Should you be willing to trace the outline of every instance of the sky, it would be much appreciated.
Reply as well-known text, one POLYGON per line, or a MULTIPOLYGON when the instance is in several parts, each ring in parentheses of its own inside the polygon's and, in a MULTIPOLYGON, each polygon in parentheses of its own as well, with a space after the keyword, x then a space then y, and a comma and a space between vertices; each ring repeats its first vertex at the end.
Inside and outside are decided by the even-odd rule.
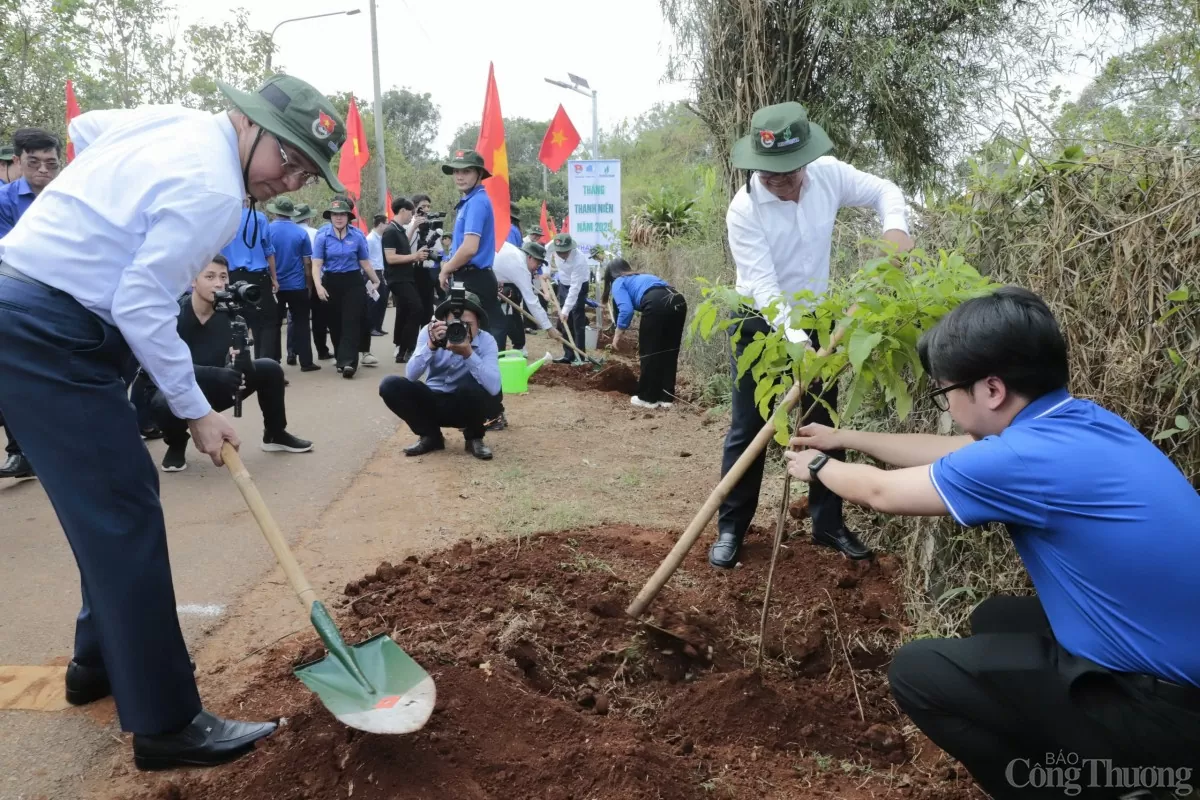
MULTIPOLYGON (((583 78, 598 92, 599 127, 606 128, 648 110, 657 102, 685 99, 690 93, 687 85, 662 83, 673 36, 660 13, 657 0, 607 0, 601 3, 549 3, 544 0, 456 0, 451 3, 426 0, 377 0, 381 90, 402 86, 418 93, 429 92, 443 114, 436 148, 445 151, 459 126, 480 121, 490 61, 494 66, 503 115, 550 120, 561 102, 585 143, 590 142, 592 123, 591 98, 545 83, 546 77, 568 82, 567 72, 583 78)), ((368 0, 351 0, 338 4, 311 0, 176 0, 181 28, 198 21, 219 22, 238 6, 247 8, 252 26, 269 31, 282 20, 341 9, 361 8, 361 14, 286 23, 276 31, 274 66, 304 79, 326 93, 349 89, 365 100, 373 99, 370 21, 368 0)))

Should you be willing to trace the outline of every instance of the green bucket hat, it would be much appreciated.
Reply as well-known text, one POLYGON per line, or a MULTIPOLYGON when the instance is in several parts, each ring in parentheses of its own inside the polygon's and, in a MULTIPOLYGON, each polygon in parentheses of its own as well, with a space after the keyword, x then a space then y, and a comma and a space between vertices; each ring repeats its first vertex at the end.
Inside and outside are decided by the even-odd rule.
POLYGON ((281 196, 270 202, 266 203, 265 208, 268 212, 280 216, 295 219, 300 216, 300 212, 299 207, 295 206, 292 200, 286 196, 281 196))
POLYGON ((555 236, 550 245, 550 249, 557 253, 565 253, 570 251, 576 247, 576 244, 569 233, 560 233, 555 236))
POLYGON ((243 113, 253 122, 268 132, 301 151, 318 168, 333 191, 341 192, 346 190, 329 163, 339 151, 346 138, 345 124, 330 102, 311 85, 297 78, 278 73, 270 78, 254 93, 245 92, 217 80, 217 88, 243 113))
POLYGON ((347 200, 343 198, 334 198, 323 213, 323 218, 327 220, 331 219, 331 215, 335 213, 345 213, 349 215, 349 221, 353 222, 356 218, 353 208, 353 205, 347 200))
MULTIPOLYGON (((478 320, 478 326, 480 331, 488 330, 488 315, 481 305, 478 296, 474 293, 467 291, 465 294, 465 300, 464 305, 465 309, 474 312, 478 320)), ((434 314, 435 318, 439 320, 444 320, 447 316, 451 307, 451 301, 448 296, 441 304, 436 307, 434 314)))
POLYGON ((11 162, 15 160, 15 148, 12 146, 4 146, 0 148, 0 161, 11 162))
POLYGON ((541 262, 546 262, 547 258, 546 249, 543 245, 536 241, 526 240, 521 247, 521 251, 527 255, 541 262))
POLYGON ((456 150, 453 158, 448 162, 443 164, 441 168, 444 174, 451 175, 455 169, 475 168, 481 171, 482 179, 491 178, 491 174, 486 168, 482 155, 473 150, 456 150))
POLYGON ((806 109, 800 103, 788 102, 759 109, 752 117, 750 134, 738 140, 732 148, 732 166, 737 169, 781 173, 792 172, 810 163, 833 149, 833 143, 819 125, 809 121, 806 109))
POLYGON ((311 207, 307 204, 300 204, 295 206, 296 214, 293 221, 300 222, 307 221, 313 217, 314 213, 311 207))
POLYGON ((528 230, 527 236, 537 239, 540 239, 545 233, 543 229, 539 225, 535 224, 528 230))

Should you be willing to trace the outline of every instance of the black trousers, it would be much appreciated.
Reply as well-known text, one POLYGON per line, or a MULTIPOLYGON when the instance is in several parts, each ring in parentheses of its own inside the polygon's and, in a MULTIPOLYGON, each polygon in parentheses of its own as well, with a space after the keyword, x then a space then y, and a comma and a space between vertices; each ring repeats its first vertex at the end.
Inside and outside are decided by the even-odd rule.
POLYGON ((479 298, 481 306, 488 316, 488 331, 499 344, 507 330, 508 320, 502 309, 503 304, 498 298, 498 284, 492 268, 482 269, 469 265, 460 269, 451 276, 453 280, 460 280, 469 292, 476 294, 479 298))
POLYGON ((5 423, 17 434, 62 525, 80 572, 83 603, 76 622, 74 660, 104 670, 110 683, 123 730, 139 734, 162 734, 184 727, 202 709, 178 620, 157 470, 140 435, 138 422, 125 381, 131 353, 120 331, 94 315, 66 293, 25 279, 0 274, 0 405, 5 411, 5 423))
POLYGON ((257 307, 247 306, 242 313, 253 336, 255 358, 269 358, 281 361, 281 336, 279 324, 279 313, 268 269, 253 271, 242 268, 230 270, 230 283, 245 281, 259 287, 262 293, 262 299, 257 307))
MULTIPOLYGON (((749 369, 741 379, 737 380, 737 359, 758 332, 767 333, 770 329, 766 321, 756 313, 745 318, 735 351, 731 356, 731 370, 735 383, 732 395, 732 421, 725 440, 722 464, 722 477, 726 474, 766 422, 754 401, 756 383, 749 369)), ((730 530, 740 536, 748 529, 757 509, 765 460, 765 451, 757 457, 720 507, 718 520, 719 530, 730 530)), ((817 480, 809 486, 810 513, 815 531, 836 532, 843 524, 843 499, 829 490, 817 480)), ((801 397, 801 411, 806 414, 811 406, 816 405, 808 415, 806 422, 832 425, 832 419, 827 409, 816 400, 820 396, 833 408, 837 408, 838 390, 836 384, 826 389, 817 385, 814 393, 806 392, 801 397)), ((845 451, 829 451, 831 458, 845 461, 845 451)))
POLYGON ((655 287, 643 295, 640 309, 642 316, 639 331, 639 347, 640 369, 638 397, 649 403, 674 402, 679 350, 682 341, 687 311, 687 305, 684 296, 673 289, 655 287))
MULTIPOLYGON (((284 433, 286 426, 284 371, 280 363, 270 359, 255 359, 254 370, 245 374, 245 389, 241 390, 242 400, 256 394, 263 419, 265 435, 284 433)), ((186 421, 174 416, 161 392, 155 390, 150 401, 150 408, 168 446, 186 445, 190 438, 186 421)), ((233 395, 224 392, 220 386, 202 372, 197 372, 197 383, 215 411, 221 412, 233 407, 233 395)))
POLYGON ((286 318, 289 311, 291 315, 287 331, 288 354, 297 356, 301 366, 313 365, 313 354, 310 342, 310 323, 312 311, 309 289, 303 288, 294 290, 281 290, 277 295, 281 326, 286 318))
POLYGON ((432 318, 432 310, 426 311, 426 307, 419 291, 418 284, 413 281, 397 281, 392 287, 392 293, 395 300, 395 319, 393 325, 393 342, 400 350, 401 354, 414 352, 417 344, 417 338, 421 327, 432 318))
MULTIPOLYGON (((505 336, 511 341, 513 349, 524 349, 526 344, 525 319, 517 310, 501 301, 507 322, 505 336)), ((500 288, 501 294, 519 307, 524 304, 519 289, 512 283, 501 283, 500 288)), ((502 352, 507 349, 507 342, 505 338, 497 339, 498 349, 502 352)))
POLYGON ((442 437, 441 428, 462 428, 465 439, 482 439, 485 434, 485 424, 500 414, 500 398, 490 394, 470 377, 467 386, 451 393, 435 392, 422 382, 394 375, 383 378, 378 392, 388 408, 405 422, 417 436, 442 437))
POLYGON ((1045 768, 1073 765, 1081 771, 1072 779, 1083 791, 1077 797, 1116 798, 1124 794, 1113 778, 1130 768, 1200 768, 1200 689, 1186 689, 1143 675, 1116 673, 1064 650, 1055 639, 1037 597, 994 597, 981 604, 971 616, 971 636, 960 639, 924 639, 909 643, 896 652, 888 674, 895 702, 934 743, 959 760, 994 799, 1065 797, 1062 782, 1052 788, 1044 786, 1045 768), (1111 759, 1111 765, 1093 764, 1087 759, 1111 759), (1060 753, 1074 761, 1059 761, 1060 753))
MULTIPOLYGON (((586 309, 586 304, 590 291, 590 283, 585 283, 580 290, 575 307, 568 316, 567 325, 563 325, 560 318, 558 325, 559 330, 564 337, 568 337, 568 328, 575 346, 581 351, 586 351, 586 328, 587 324, 586 309)), ((570 291, 570 286, 559 284, 556 289, 560 310, 565 303, 570 291)), ((581 355, 565 347, 568 356, 577 361, 582 360, 581 355)))
POLYGON ((357 370, 360 352, 367 352, 370 348, 370 332, 366 314, 369 299, 365 289, 366 282, 363 272, 357 270, 349 272, 323 274, 323 285, 329 296, 326 311, 337 365, 341 367, 350 366, 357 370))
POLYGON ((380 284, 378 290, 379 300, 369 301, 369 317, 370 331, 382 331, 389 297, 392 289, 382 276, 382 272, 377 269, 377 273, 380 277, 380 284))

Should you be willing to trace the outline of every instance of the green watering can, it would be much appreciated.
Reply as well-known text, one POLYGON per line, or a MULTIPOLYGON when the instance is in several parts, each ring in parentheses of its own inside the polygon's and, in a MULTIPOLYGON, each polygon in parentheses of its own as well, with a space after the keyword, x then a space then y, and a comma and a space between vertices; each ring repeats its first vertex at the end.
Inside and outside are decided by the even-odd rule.
POLYGON ((547 352, 543 357, 531 364, 527 364, 525 355, 520 350, 507 350, 499 353, 499 365, 502 384, 502 390, 504 394, 523 394, 528 392, 528 378, 533 374, 546 362, 552 358, 551 354, 547 352))

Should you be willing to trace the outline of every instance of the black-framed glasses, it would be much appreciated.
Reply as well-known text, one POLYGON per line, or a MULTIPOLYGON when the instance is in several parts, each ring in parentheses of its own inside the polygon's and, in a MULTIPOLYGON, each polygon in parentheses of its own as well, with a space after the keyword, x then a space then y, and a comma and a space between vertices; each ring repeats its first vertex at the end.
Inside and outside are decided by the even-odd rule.
POLYGON ((946 396, 949 392, 958 389, 964 389, 973 385, 978 380, 976 379, 957 382, 947 386, 940 387, 928 393, 927 398, 941 411, 949 411, 949 402, 946 396))
POLYGON ((294 175, 299 178, 304 186, 311 186, 316 184, 319 180, 319 175, 308 171, 298 165, 292 164, 290 159, 282 142, 276 137, 274 137, 278 146, 285 175, 289 174, 294 175))

